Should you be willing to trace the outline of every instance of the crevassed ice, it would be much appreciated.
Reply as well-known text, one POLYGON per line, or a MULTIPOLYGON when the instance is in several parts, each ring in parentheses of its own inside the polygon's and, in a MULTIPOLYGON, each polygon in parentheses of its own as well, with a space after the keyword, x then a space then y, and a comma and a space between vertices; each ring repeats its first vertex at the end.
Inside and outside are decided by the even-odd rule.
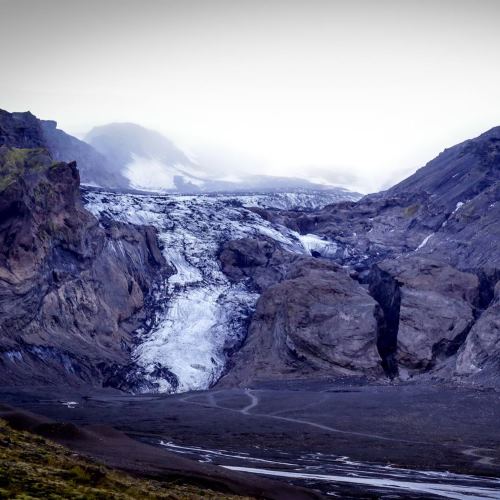
POLYGON ((325 257, 334 257, 337 251, 338 247, 336 243, 329 241, 325 240, 318 236, 313 234, 309 234, 303 235, 297 234, 297 237, 302 244, 305 250, 310 254, 314 251, 320 254, 325 257))
MULTIPOLYGON (((133 352, 134 362, 144 370, 149 381, 157 384, 159 392, 177 392, 206 389, 222 375, 226 360, 226 353, 241 342, 245 334, 245 321, 254 309, 258 296, 243 284, 231 284, 221 271, 217 257, 220 246, 224 241, 248 236, 265 235, 278 241, 289 251, 304 254, 306 249, 301 237, 289 229, 269 223, 251 211, 233 205, 230 200, 203 196, 118 194, 100 191, 85 193, 87 208, 97 216, 104 215, 125 222, 149 225, 157 227, 165 258, 177 271, 166 282, 159 298, 165 303, 152 323, 153 327, 146 333, 138 334, 138 343, 133 352), (157 368, 163 368, 174 374, 178 382, 177 388, 157 368)), ((327 244, 315 242, 315 246, 327 244)), ((312 241, 310 234, 306 241, 312 241)))

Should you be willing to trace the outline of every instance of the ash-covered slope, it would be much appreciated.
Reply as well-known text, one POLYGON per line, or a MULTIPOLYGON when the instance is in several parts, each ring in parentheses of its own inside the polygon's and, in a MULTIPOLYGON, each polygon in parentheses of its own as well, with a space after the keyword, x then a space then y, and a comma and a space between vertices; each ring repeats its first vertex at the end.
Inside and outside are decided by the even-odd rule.
POLYGON ((499 180, 498 167, 498 157, 500 150, 500 127, 496 127, 479 136, 444 150, 441 154, 408 178, 404 180, 384 193, 385 197, 410 192, 424 192, 438 198, 441 205, 453 210, 456 205, 474 197, 499 180))

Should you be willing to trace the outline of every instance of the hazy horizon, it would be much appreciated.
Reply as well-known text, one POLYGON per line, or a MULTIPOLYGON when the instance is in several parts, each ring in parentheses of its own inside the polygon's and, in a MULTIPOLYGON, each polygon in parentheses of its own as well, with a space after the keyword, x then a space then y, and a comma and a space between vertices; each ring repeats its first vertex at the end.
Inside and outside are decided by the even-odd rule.
POLYGON ((236 175, 241 172, 322 179, 369 193, 389 186, 425 164, 444 149, 500 124, 500 66, 495 64, 500 43, 499 17, 500 2, 491 0, 327 1, 247 1, 231 0, 143 1, 116 0, 79 2, 56 0, 0 0, 0 39, 4 49, 2 77, 0 81, 0 107, 9 111, 30 111, 43 119, 55 119, 63 130, 80 137, 92 127, 112 122, 132 122, 161 132, 209 168, 220 168, 236 175))

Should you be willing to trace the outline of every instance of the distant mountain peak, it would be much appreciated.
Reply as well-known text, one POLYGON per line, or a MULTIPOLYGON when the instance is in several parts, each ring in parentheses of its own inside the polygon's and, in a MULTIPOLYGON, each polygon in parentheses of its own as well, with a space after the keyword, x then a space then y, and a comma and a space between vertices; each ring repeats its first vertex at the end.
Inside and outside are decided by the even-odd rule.
POLYGON ((279 192, 301 190, 329 190, 346 199, 358 199, 359 195, 342 188, 330 185, 326 185, 306 179, 263 175, 241 175, 235 176, 233 171, 228 175, 215 174, 192 159, 172 141, 158 132, 133 123, 113 123, 93 128, 84 139, 111 163, 119 168, 121 172, 129 181, 129 188, 147 191, 188 193, 207 192, 279 192))

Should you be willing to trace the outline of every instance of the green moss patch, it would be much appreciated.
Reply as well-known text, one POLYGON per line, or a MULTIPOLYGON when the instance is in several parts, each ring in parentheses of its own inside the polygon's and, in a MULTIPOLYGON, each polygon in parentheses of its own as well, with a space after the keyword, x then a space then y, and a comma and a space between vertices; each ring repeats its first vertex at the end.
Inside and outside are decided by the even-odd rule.
POLYGON ((29 172, 35 174, 45 171, 52 166, 56 164, 52 160, 45 149, 40 148, 30 149, 10 148, 2 147, 0 150, 0 191, 4 190, 21 176, 29 172))
POLYGON ((420 207, 420 205, 416 204, 408 206, 404 209, 404 213, 406 217, 414 217, 417 213, 420 207))

